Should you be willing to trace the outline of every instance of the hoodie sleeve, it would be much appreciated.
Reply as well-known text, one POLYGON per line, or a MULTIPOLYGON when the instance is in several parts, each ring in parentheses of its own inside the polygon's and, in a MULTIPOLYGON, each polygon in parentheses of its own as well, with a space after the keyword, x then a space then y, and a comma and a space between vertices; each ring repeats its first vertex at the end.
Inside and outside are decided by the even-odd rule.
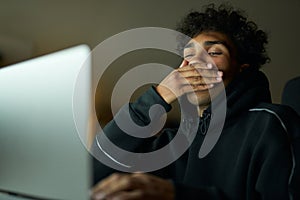
POLYGON ((201 199, 210 200, 227 200, 227 198, 223 195, 221 191, 220 191, 215 187, 198 188, 179 183, 174 183, 175 189, 175 200, 197 200, 201 199))
POLYGON ((118 159, 111 155, 111 146, 112 144, 125 150, 130 152, 149 151, 155 147, 154 141, 157 137, 149 137, 149 135, 153 135, 154 132, 157 132, 157 126, 159 126, 161 117, 167 112, 171 110, 171 106, 164 101, 156 91, 154 87, 152 87, 147 91, 133 103, 127 104, 115 115, 113 120, 108 123, 95 137, 91 150, 93 154, 97 159, 93 158, 94 180, 95 183, 112 173, 118 171, 114 169, 120 169, 122 162, 118 162, 118 159), (147 130, 148 133, 139 130, 135 132, 135 128, 127 125, 132 123, 140 128, 146 127, 148 128, 142 130, 147 130), (145 138, 140 138, 127 134, 127 131, 133 132, 134 134, 148 134, 145 138), (109 167, 98 161, 100 157, 100 160, 105 160, 113 165, 109 167), (125 130, 119 126, 120 124, 124 126, 125 124, 125 130))
MULTIPOLYGON (((297 132, 290 129, 290 123, 293 118, 293 114, 288 116, 289 122, 285 121, 280 114, 264 108, 265 110, 256 114, 258 120, 256 124, 256 129, 250 129, 253 131, 260 132, 260 137, 254 145, 249 152, 251 156, 248 168, 247 177, 247 182, 245 186, 245 193, 243 193, 245 199, 274 200, 290 200, 299 198, 298 190, 296 185, 299 180, 299 175, 297 161, 299 164, 299 158, 295 156, 297 149, 293 149, 291 145, 292 136, 297 132), (258 124, 263 124, 260 127, 258 124)), ((182 200, 186 199, 193 200, 199 199, 218 200, 225 200, 232 196, 221 189, 213 186, 209 187, 204 187, 190 186, 180 183, 174 183, 176 190, 176 200, 182 200)), ((295 136, 298 140, 299 143, 299 138, 295 136)))
MULTIPOLYGON (((92 151, 94 155, 99 156, 105 159, 111 159, 105 150, 101 146, 106 144, 101 144, 103 134, 105 134, 113 143, 122 148, 133 152, 142 147, 143 149, 148 151, 157 148, 168 142, 172 138, 165 137, 161 137, 155 140, 151 139, 136 138, 129 135, 120 128, 116 122, 119 119, 131 118, 134 122, 140 126, 147 126, 151 121, 149 114, 150 108, 154 105, 161 105, 167 113, 172 107, 164 101, 157 93, 155 89, 152 87, 135 102, 129 105, 129 112, 126 112, 126 107, 121 109, 112 121, 107 124, 101 132, 97 134, 92 147, 92 151)), ((189 200, 197 199, 200 197, 206 199, 226 199, 221 197, 221 193, 214 187, 208 188, 196 188, 180 183, 174 183, 176 200, 191 199, 189 200)), ((118 172, 118 163, 116 162, 114 167, 109 167, 93 158, 94 184, 98 182, 114 172, 118 172)), ((169 178, 169 167, 167 167, 157 171, 151 173, 163 177, 169 178)), ((159 111, 154 113, 153 119, 159 119, 164 112, 159 111)))
POLYGON ((264 106, 254 110, 261 116, 257 119, 264 119, 264 121, 258 122, 255 123, 265 124, 262 126, 256 126, 256 131, 262 132, 260 137, 257 141, 252 153, 252 158, 249 167, 249 177, 248 186, 254 187, 256 192, 256 193, 252 195, 259 199, 282 199, 286 200, 293 199, 292 196, 296 196, 292 190, 291 184, 295 177, 296 167, 295 156, 292 143, 293 143, 293 135, 296 131, 291 129, 291 125, 295 125, 293 120, 296 120, 296 116, 290 113, 288 109, 282 109, 282 107, 276 107, 272 106, 264 106))
POLYGON ((157 128, 160 124, 160 120, 163 115, 167 112, 171 110, 171 106, 164 101, 158 94, 154 88, 152 87, 147 91, 139 98, 133 103, 127 104, 121 108, 117 114, 115 115, 113 120, 108 123, 101 132, 96 135, 96 140, 100 141, 103 134, 112 142, 119 147, 124 149, 128 151, 134 151, 138 148, 141 143, 144 143, 145 138, 148 138, 158 132, 157 128), (144 137, 139 137, 140 134, 144 137))
POLYGON ((259 177, 256 186, 261 193, 265 195, 266 200, 269 195, 276 194, 276 197, 272 197, 275 199, 300 199, 300 193, 299 189, 300 179, 300 116, 290 107, 282 105, 266 104, 262 103, 259 107, 266 111, 268 111, 269 117, 265 117, 264 123, 267 124, 269 120, 273 120, 269 129, 268 134, 264 134, 260 141, 257 145, 255 153, 258 157, 257 160, 262 160, 265 162, 261 162, 259 177), (285 194, 285 197, 280 198, 280 194, 285 194), (267 189, 263 185, 268 185, 267 189), (262 150, 263 149, 265 153, 263 155, 262 150), (285 186, 288 182, 288 187, 285 186))

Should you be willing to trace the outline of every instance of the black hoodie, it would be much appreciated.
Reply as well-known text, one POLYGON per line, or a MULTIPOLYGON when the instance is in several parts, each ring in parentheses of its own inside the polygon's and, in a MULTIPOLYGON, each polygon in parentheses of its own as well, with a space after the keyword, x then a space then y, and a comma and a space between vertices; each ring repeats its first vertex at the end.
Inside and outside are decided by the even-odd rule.
MULTIPOLYGON (((195 126, 189 124, 199 123, 195 137, 186 151, 176 161, 161 169, 151 172, 161 177, 172 180, 176 189, 176 199, 252 199, 278 199, 282 200, 295 198, 297 191, 296 187, 299 182, 299 177, 295 177, 295 173, 298 173, 297 158, 295 161, 295 154, 298 155, 291 144, 296 139, 300 139, 299 120, 292 110, 284 106, 271 104, 268 81, 264 74, 257 70, 249 68, 238 75, 226 88, 227 103, 226 120, 221 134, 212 150, 203 158, 199 158, 199 151, 206 136, 211 116, 210 107, 205 111, 203 116, 197 121, 187 119, 183 125, 186 131, 195 126)), ((116 145, 131 152, 150 152, 161 148, 168 144, 174 137, 178 130, 165 128, 160 132, 159 136, 143 139, 130 136, 123 132, 113 119, 103 130, 106 136, 116 145)), ((148 113, 151 106, 157 104, 162 105, 167 112, 172 108, 156 92, 153 86, 135 102, 130 104, 119 111, 115 118, 124 119, 130 116, 125 111, 129 106, 129 112, 133 121, 141 126, 147 126, 151 121, 148 113)), ((115 168, 121 170, 120 163, 109 154, 110 146, 105 146, 103 134, 99 133, 96 138, 92 148, 94 155, 109 160, 115 161, 115 168)), ((116 171, 99 163, 95 166, 95 182, 116 171)), ((151 120, 160 119, 163 112, 157 112, 151 120)), ((186 144, 185 137, 182 144, 186 144)))

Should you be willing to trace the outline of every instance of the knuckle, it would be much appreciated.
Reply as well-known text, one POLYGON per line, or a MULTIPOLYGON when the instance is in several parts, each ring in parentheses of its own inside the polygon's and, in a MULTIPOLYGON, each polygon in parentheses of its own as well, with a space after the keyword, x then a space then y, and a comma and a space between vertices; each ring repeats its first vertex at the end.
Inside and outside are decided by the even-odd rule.
POLYGON ((119 173, 115 173, 111 175, 111 178, 117 180, 121 179, 123 175, 119 173))
POLYGON ((126 178, 124 179, 123 180, 123 184, 127 186, 131 186, 132 184, 132 180, 128 179, 130 178, 126 178))

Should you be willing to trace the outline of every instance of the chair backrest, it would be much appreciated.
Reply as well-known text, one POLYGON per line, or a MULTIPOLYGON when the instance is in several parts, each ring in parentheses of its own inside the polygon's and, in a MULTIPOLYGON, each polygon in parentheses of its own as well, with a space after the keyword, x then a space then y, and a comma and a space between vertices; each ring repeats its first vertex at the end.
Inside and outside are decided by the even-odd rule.
POLYGON ((299 76, 288 81, 285 86, 283 90, 282 97, 282 101, 281 99, 282 104, 287 105, 291 107, 300 115, 300 76, 299 76))
POLYGON ((282 93, 282 98, 281 103, 290 107, 297 112, 299 116, 298 120, 291 122, 293 128, 291 132, 293 150, 295 161, 294 175, 292 179, 292 181, 290 185, 290 190, 292 193, 294 197, 294 199, 300 199, 300 193, 299 189, 300 181, 300 133, 299 129, 300 125, 299 121, 300 115, 300 76, 299 76, 290 80, 286 83, 282 93))

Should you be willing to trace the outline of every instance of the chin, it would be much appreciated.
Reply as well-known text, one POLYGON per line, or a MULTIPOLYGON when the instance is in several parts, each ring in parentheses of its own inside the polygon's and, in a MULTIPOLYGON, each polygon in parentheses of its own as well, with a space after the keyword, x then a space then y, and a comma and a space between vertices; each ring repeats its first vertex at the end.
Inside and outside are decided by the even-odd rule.
POLYGON ((204 91, 201 91, 193 93, 187 95, 187 99, 188 99, 190 103, 197 106, 206 105, 210 104, 211 100, 210 95, 208 91, 208 90, 204 91))

